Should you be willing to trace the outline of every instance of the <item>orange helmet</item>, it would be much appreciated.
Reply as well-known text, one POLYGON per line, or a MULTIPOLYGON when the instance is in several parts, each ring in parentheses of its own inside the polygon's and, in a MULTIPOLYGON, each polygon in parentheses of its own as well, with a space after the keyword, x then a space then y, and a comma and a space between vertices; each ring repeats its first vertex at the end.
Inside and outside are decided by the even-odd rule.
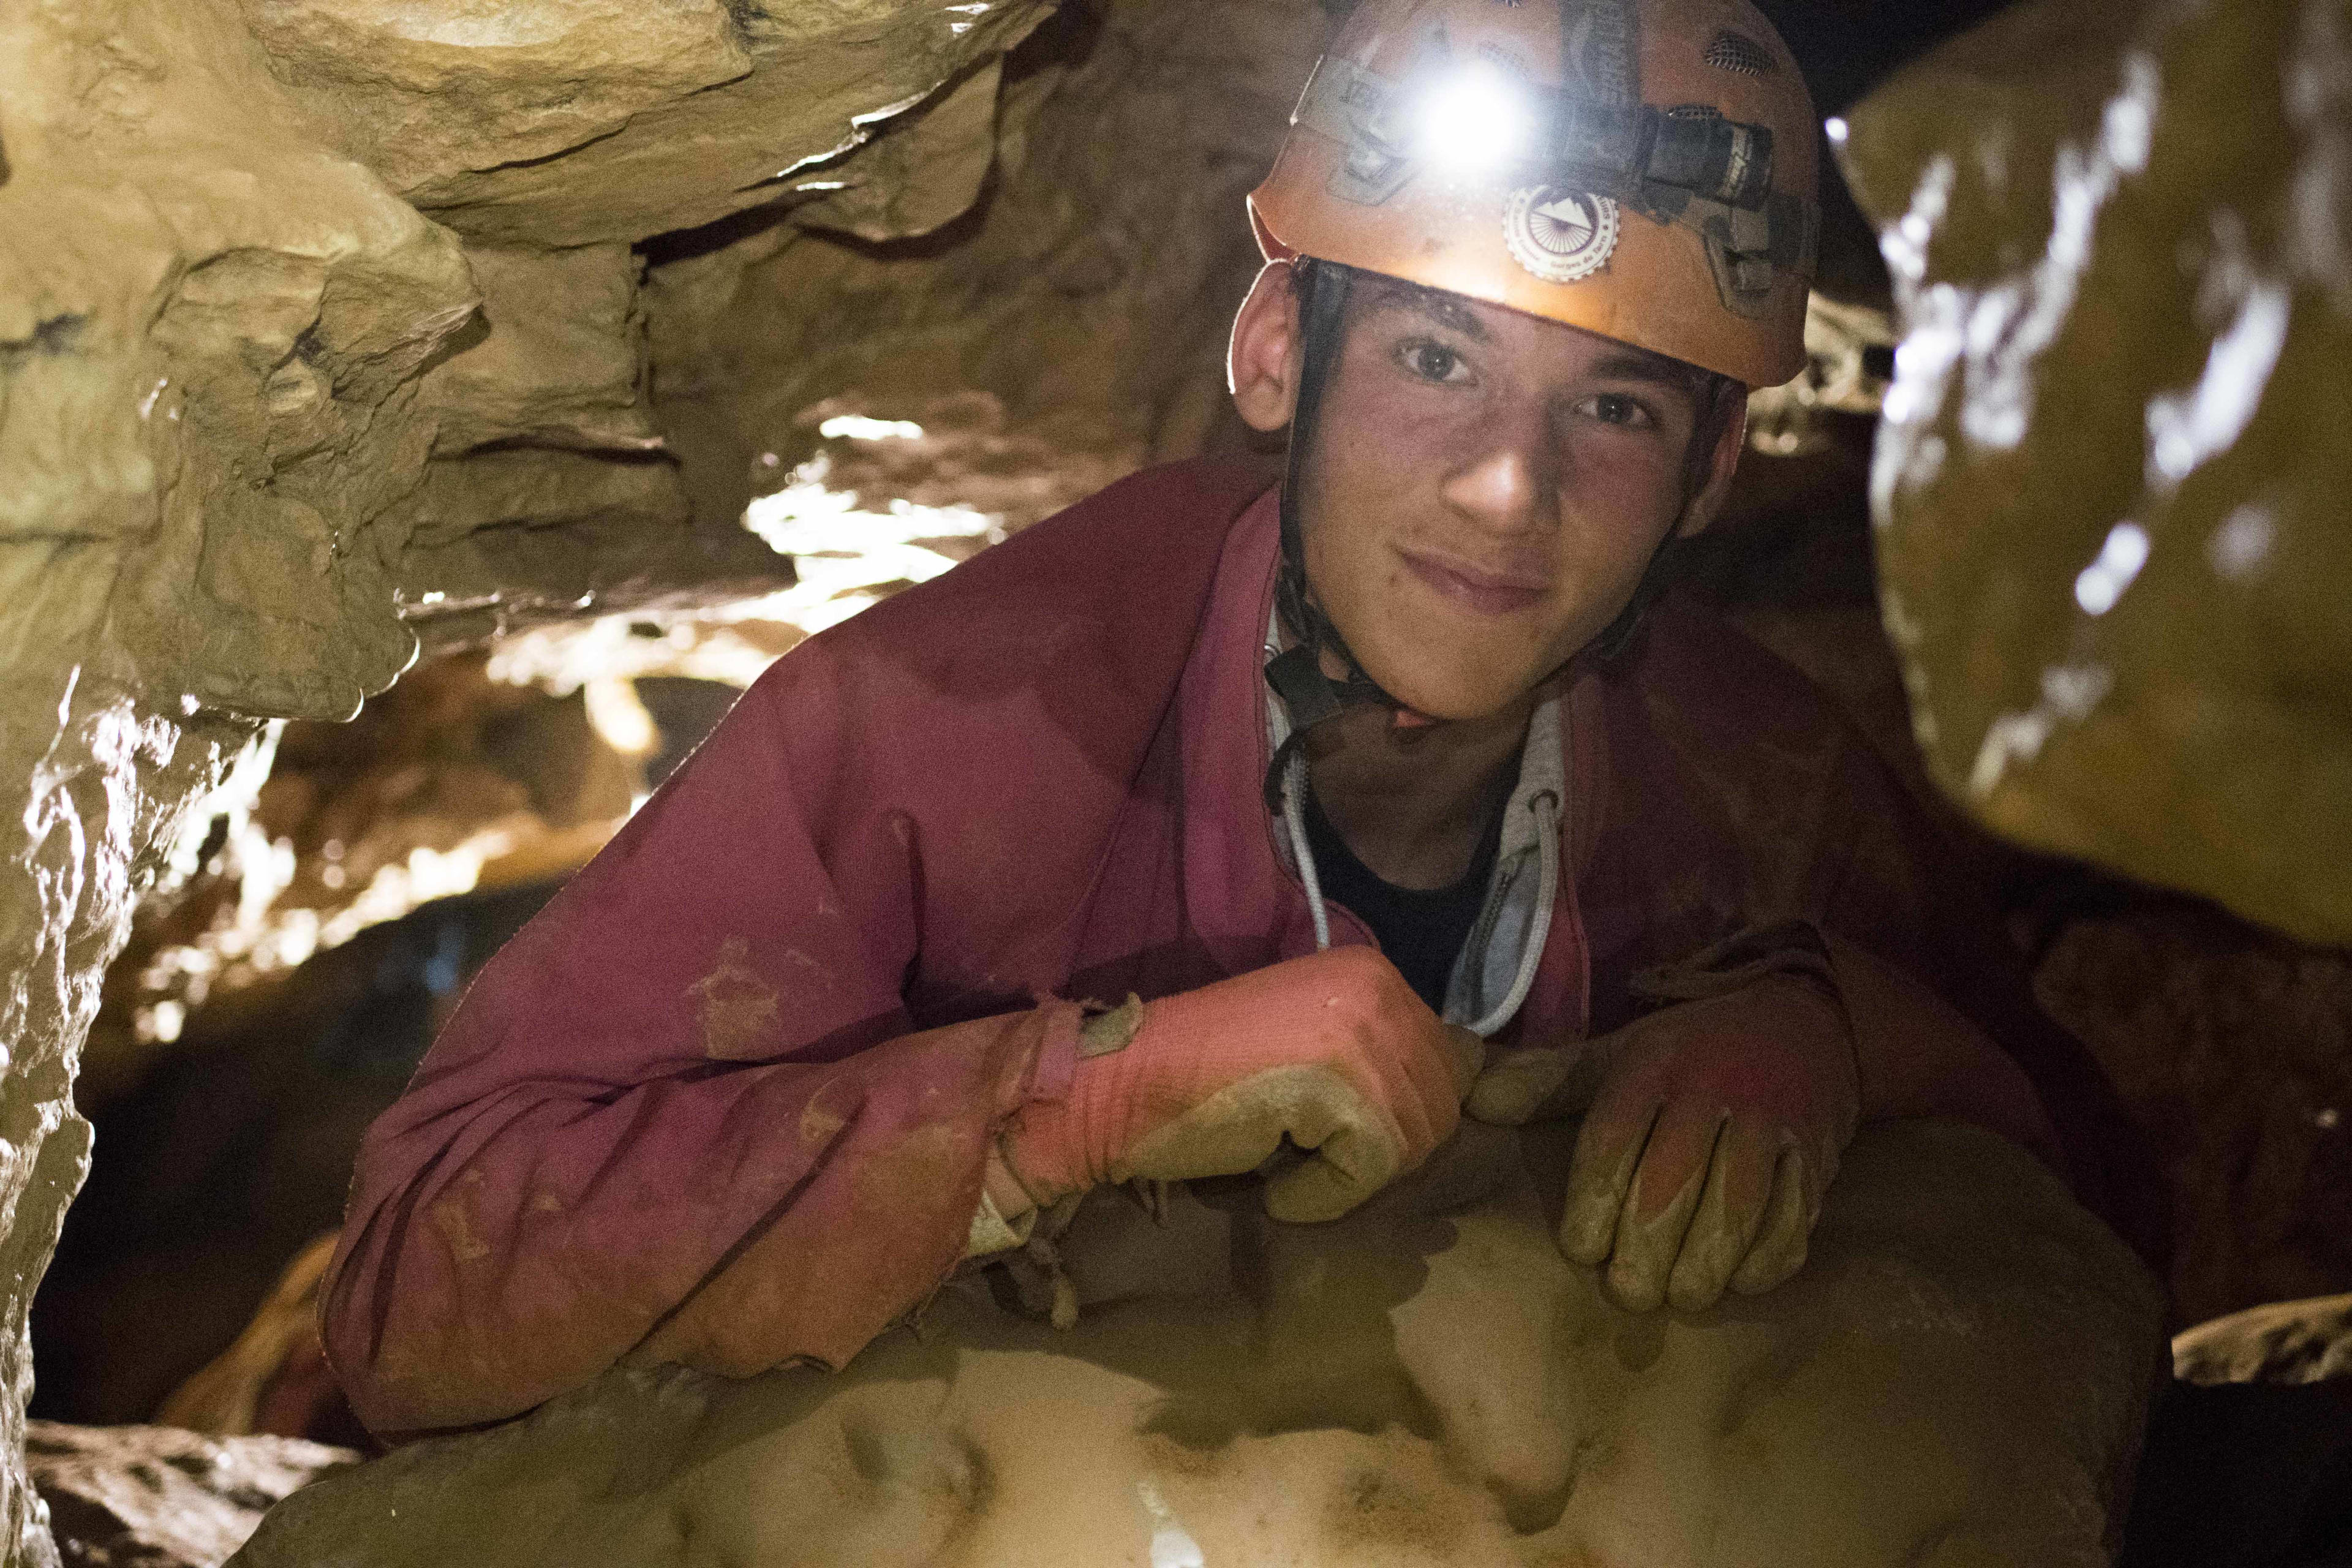
POLYGON ((1309 79, 1274 170, 1249 199, 1254 228, 1269 260, 1309 257, 1402 279, 1565 322, 1759 386, 1784 383, 1805 365, 1802 331, 1819 230, 1814 110, 1792 56, 1748 0, 1361 0, 1309 79))

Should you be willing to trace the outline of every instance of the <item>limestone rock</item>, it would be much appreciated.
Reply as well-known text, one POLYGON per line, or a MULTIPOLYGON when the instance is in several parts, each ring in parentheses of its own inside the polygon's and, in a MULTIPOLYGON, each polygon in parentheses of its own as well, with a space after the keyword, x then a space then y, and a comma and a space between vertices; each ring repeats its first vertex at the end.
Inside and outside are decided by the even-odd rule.
POLYGON ((847 1564, 1142 1562, 1531 1564, 1585 1561, 1782 1568, 2005 1562, 2105 1564, 2160 1340, 2157 1291, 2127 1253, 2022 1153, 1986 1133, 1948 1124, 1886 1124, 1865 1131, 1829 1200, 1811 1264, 1790 1286, 1704 1313, 1623 1314, 1557 1251, 1550 1223, 1567 1144, 1559 1127, 1517 1134, 1469 1126, 1425 1169, 1342 1222, 1294 1228, 1265 1220, 1248 1184, 1176 1192, 1159 1224, 1124 1192, 1098 1193, 1057 1245, 1084 1306, 1066 1333, 997 1302, 1018 1296, 970 1279, 943 1291, 915 1332, 893 1332, 836 1374, 793 1369, 736 1384, 672 1369, 628 1369, 502 1429, 409 1447, 291 1500, 235 1561, 244 1568, 300 1564, 677 1563, 707 1558, 847 1564))
MULTIPOLYGON (((0 14, 0 1552, 27 1563, 52 1560, 14 1458, 26 1388, 24 1307, 84 1168, 89 1131, 68 1102, 76 1053, 136 897, 164 866, 188 805, 215 787, 264 715, 345 720, 416 657, 409 613, 433 594, 478 605, 474 621, 432 628, 446 643, 522 615, 781 586, 790 575, 729 516, 709 535, 687 531, 675 459, 652 447, 631 241, 759 204, 821 197, 776 180, 795 163, 837 160, 952 101, 967 135, 993 60, 1034 23, 1042 6, 845 5, 766 13, 712 4, 415 7, 215 0, 62 0, 0 14), (416 201, 465 216, 487 247, 478 263, 416 201)), ((906 171, 882 156, 857 178, 865 228, 935 221, 988 151, 938 147, 908 193, 885 187, 906 171)))
POLYGON ((2173 1194, 2176 1247, 2171 1288, 2182 1325, 2276 1300, 2352 1290, 2352 954, 2300 947, 2203 909, 2147 902, 2136 909, 2083 913, 2062 925, 2036 970, 2035 991, 2046 1012, 2084 1041, 2155 1147, 2173 1194))
POLYGON ((1223 355, 1231 318, 1260 262, 1242 204, 1269 162, 1329 19, 1306 0, 1162 0, 1159 3, 1066 7, 1006 61, 996 165, 982 201, 954 226, 954 244, 877 247, 825 233, 830 208, 795 209, 746 233, 726 225, 649 246, 646 287, 656 418, 687 465, 697 518, 732 517, 818 450, 822 417, 846 414, 932 427, 953 422, 957 398, 987 398, 1000 482, 1026 472, 1044 495, 1072 498, 1144 462, 1244 446, 1247 437, 1223 395, 1223 355))
POLYGON ((543 160, 619 132, 642 112, 749 74, 753 64, 731 9, 719 0, 541 0, 522 4, 473 3, 421 7, 362 0, 242 0, 244 16, 276 75, 300 89, 341 133, 344 149, 404 192, 465 173, 543 160))
POLYGON ((2176 1376, 2195 1384, 2309 1383, 2331 1379, 2352 1379, 2352 1294, 2327 1298, 2266 1304, 2205 1323, 2174 1337, 2173 1347, 2176 1376))
POLYGON ((711 0, 551 0, 423 9, 383 0, 245 0, 254 36, 336 147, 373 168, 414 204, 481 243, 556 247, 634 239, 705 224, 752 206, 844 189, 835 165, 895 118, 958 92, 968 78, 993 82, 991 63, 1047 14, 1045 0, 1000 0, 962 9, 894 0, 771 8, 711 0))
POLYGON ((478 319, 468 327, 479 336, 419 378, 418 396, 436 415, 435 455, 457 455, 499 443, 589 452, 646 454, 661 447, 643 403, 644 331, 635 291, 639 263, 625 246, 610 243, 551 252, 473 247, 466 257, 481 300, 478 319))
POLYGON ((110 637, 150 690, 242 712, 344 718, 415 657, 402 603, 498 594, 542 610, 753 575, 761 554, 728 521, 716 537, 686 537, 679 477, 644 407, 644 328, 627 242, 756 205, 814 201, 824 220, 870 237, 933 228, 969 204, 993 158, 997 60, 1044 13, 1036 3, 968 8, 866 5, 775 16, 717 4, 545 5, 422 12, 354 0, 207 0, 192 7, 94 0, 28 13, 7 25, 9 180, 0 190, 2 537, 139 542, 118 561, 83 551, 84 570, 113 573, 110 637), (411 203, 484 214, 476 256, 411 203), (820 191, 777 185, 777 171, 816 158, 838 165, 820 191))
POLYGON ((658 740, 625 679, 559 697, 491 678, 483 654, 443 658, 421 667, 348 725, 294 721, 249 757, 240 784, 217 793, 184 833, 179 879, 145 900, 94 1021, 78 1101, 94 1110, 137 1082, 147 1059, 179 1037, 205 1005, 277 983, 313 954, 433 899, 564 876, 601 847, 648 787, 644 765, 658 740))
POLYGON ((96 1000, 96 985, 186 803, 216 784, 252 726, 213 716, 164 711, 103 664, 103 621, 117 551, 103 541, 0 539, 0 649, 9 667, 0 702, 0 817, 12 835, 0 842, 0 1045, 10 1054, 0 1094, 0 1276, 9 1291, 0 1309, 0 1559, 35 1568, 57 1559, 21 1467, 22 1415, 33 1378, 26 1326, 30 1292, 55 1246, 66 1203, 87 1172, 90 1129, 69 1101, 75 1058, 96 1000))
POLYGON ((346 717, 413 657, 414 643, 393 613, 383 567, 354 526, 400 490, 421 460, 432 432, 411 416, 402 387, 472 314, 476 295, 457 243, 353 165, 315 148, 296 111, 242 41, 235 17, 198 5, 25 12, 5 25, 13 176, 0 190, 0 338, 13 342, 0 419, 0 539, 83 539, 122 552, 109 562, 87 551, 79 568, 115 577, 115 629, 148 689, 231 709, 346 717))
POLYGON ((2352 942, 2352 463, 2337 426, 2352 394, 2352 20, 2341 0, 2083 5, 2039 0, 1947 47, 1852 110, 1844 158, 1859 199, 1881 224, 1905 327, 1873 476, 1886 624, 1906 662, 1918 739, 1940 784, 1992 827, 2034 847, 2091 858, 2144 880, 2191 889, 2311 942, 2352 942))
POLYGON ((1811 296, 1805 327, 1807 368, 1782 386, 1754 389, 1748 399, 1748 438, 1753 450, 1777 457, 1794 457, 1821 451, 1833 441, 1823 416, 1839 414, 1876 416, 1880 411, 1892 363, 1893 328, 1885 311, 1871 305, 1846 304, 1818 292, 1811 296))
POLYGON ((874 244, 932 234, 972 206, 993 163, 1002 61, 993 59, 951 84, 907 129, 855 150, 800 188, 814 197, 791 208, 792 220, 803 228, 836 230, 874 244))
POLYGON ((215 1568, 247 1540, 265 1510, 311 1481, 359 1461, 357 1452, 295 1439, 266 1436, 215 1438, 163 1426, 88 1427, 33 1421, 25 1442, 31 1471, 46 1504, 65 1563, 94 1568, 215 1568))

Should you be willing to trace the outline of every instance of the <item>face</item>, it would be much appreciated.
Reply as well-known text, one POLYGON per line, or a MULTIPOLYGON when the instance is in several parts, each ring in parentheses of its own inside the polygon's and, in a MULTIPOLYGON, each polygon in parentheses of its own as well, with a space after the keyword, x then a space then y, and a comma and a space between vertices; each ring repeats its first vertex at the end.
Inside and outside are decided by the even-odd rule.
MULTIPOLYGON (((1520 700, 1615 618, 1669 531, 1697 531, 1711 516, 1738 451, 1736 428, 1702 456, 1700 493, 1692 494, 1690 448, 1702 414, 1703 379, 1685 365, 1559 323, 1360 273, 1352 286, 1343 342, 1326 385, 1300 500, 1307 574, 1318 598, 1369 674, 1402 701, 1435 719, 1467 720, 1495 715, 1520 700)), ((1244 416, 1259 424, 1245 393, 1247 309, 1235 334, 1234 387, 1244 416)), ((1280 358, 1296 395, 1296 304, 1280 358)))

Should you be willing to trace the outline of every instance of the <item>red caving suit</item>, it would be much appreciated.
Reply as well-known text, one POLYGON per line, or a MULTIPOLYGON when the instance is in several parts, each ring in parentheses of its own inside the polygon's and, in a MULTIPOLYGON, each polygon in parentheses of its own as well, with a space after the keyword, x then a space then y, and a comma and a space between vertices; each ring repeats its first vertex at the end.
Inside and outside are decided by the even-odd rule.
MULTIPOLYGON (((589 1380, 631 1352, 744 1375, 798 1359, 837 1367, 930 1292, 964 1254, 992 1131, 1024 1101, 1041 1037, 1070 1024, 1076 998, 1158 997, 1315 951, 1310 907, 1260 793, 1269 751, 1262 667, 1278 542, 1275 496, 1248 474, 1201 461, 1146 471, 802 645, 768 670, 670 782, 479 975, 404 1094, 367 1134, 324 1300, 325 1344, 361 1417, 380 1432, 417 1432, 506 1417, 589 1380)), ((1750 641, 1667 600, 1627 657, 1562 678, 1562 874, 1526 998, 1499 1039, 1603 1031, 1630 1016, 1629 976, 1751 925, 1803 917, 1924 982, 2021 1065, 2061 1132, 2083 1200, 2147 1247, 2139 1173, 2113 1100, 2080 1047, 2035 1014, 2019 966, 1912 801, 1812 685, 1750 641)), ((1371 942, 1360 922, 1333 908, 1334 942, 1371 942)), ((1848 995, 1855 1028, 1937 1026, 1879 1019, 1848 995)))

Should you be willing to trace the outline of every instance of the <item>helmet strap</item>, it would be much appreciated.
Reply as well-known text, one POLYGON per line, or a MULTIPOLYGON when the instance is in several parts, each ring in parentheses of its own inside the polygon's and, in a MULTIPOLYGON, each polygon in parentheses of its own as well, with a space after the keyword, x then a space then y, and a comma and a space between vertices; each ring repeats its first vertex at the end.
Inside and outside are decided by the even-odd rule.
POLYGON ((1366 673, 1313 595, 1305 563, 1301 507, 1307 458, 1313 445, 1321 402, 1343 338, 1344 314, 1352 275, 1349 268, 1311 258, 1300 258, 1297 285, 1300 342, 1300 370, 1280 498, 1280 554, 1276 590, 1276 615, 1294 640, 1292 647, 1269 659, 1263 671, 1267 683, 1287 710, 1292 729, 1269 763, 1263 789, 1270 809, 1280 812, 1285 774, 1291 756, 1312 729, 1351 707, 1374 704, 1400 710, 1404 707, 1366 673), (1322 653, 1333 653, 1346 673, 1336 681, 1324 672, 1322 653))
POLYGON ((1675 575, 1674 558, 1678 556, 1676 532, 1671 529, 1653 553, 1626 604, 1615 618, 1587 644, 1584 653, 1596 662, 1606 663, 1615 660, 1632 642, 1645 616, 1675 575))

